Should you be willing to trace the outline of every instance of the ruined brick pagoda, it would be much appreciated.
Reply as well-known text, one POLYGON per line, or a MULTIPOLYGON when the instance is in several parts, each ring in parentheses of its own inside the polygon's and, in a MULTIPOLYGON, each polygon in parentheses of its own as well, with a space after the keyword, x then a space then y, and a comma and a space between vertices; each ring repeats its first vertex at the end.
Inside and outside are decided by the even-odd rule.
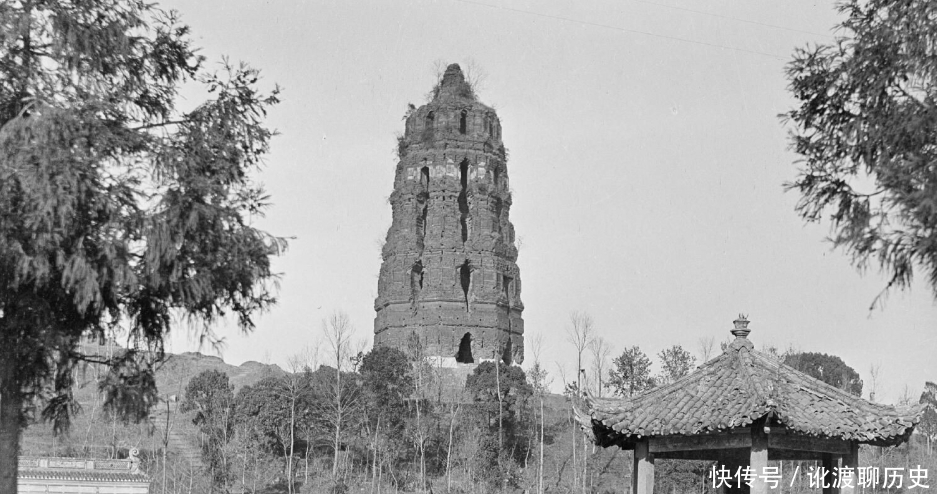
POLYGON ((523 308, 513 226, 509 220, 511 200, 500 122, 494 110, 477 101, 458 64, 449 65, 430 102, 410 112, 406 120, 405 133, 400 139, 393 193, 390 197, 393 218, 383 249, 375 311, 375 346, 385 345, 405 349, 418 337, 426 355, 440 358, 441 362, 468 364, 501 357, 507 364, 523 362, 523 308))

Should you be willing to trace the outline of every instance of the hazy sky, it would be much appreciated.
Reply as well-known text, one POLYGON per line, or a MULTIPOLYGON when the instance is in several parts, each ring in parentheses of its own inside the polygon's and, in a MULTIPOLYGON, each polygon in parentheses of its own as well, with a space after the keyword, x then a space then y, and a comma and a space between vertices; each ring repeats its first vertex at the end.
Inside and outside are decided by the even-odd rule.
MULTIPOLYGON (((278 307, 260 319, 256 333, 243 337, 234 327, 218 329, 228 342, 223 357, 236 365, 248 359, 284 364, 288 357, 320 337, 322 320, 336 309, 348 312, 361 339, 371 340, 381 245, 390 224, 396 141, 408 103, 422 104, 435 81, 434 61, 474 63, 488 75, 480 91, 481 101, 496 108, 502 123, 514 200, 511 215, 518 237, 527 343, 541 333, 546 344, 543 359, 558 381, 557 362, 571 371, 575 364, 565 336, 570 311, 587 311, 617 356, 625 346, 638 345, 653 358, 664 348, 677 343, 698 354, 698 339, 711 336, 724 341, 738 312, 750 314, 753 342, 839 355, 862 375, 868 393, 871 365, 881 365, 880 400, 897 401, 907 386, 918 397, 926 380, 937 381, 937 306, 924 283, 890 297, 884 310, 867 310, 885 280, 875 269, 861 276, 844 255, 823 241, 830 224, 807 225, 795 214, 796 192, 784 193, 782 183, 795 178, 796 168, 779 114, 791 106, 783 69, 795 46, 827 41, 838 16, 829 2, 624 0, 606 2, 461 0, 361 2, 313 2, 225 0, 173 0, 161 4, 179 10, 212 65, 225 55, 261 69, 266 85, 281 84, 284 102, 271 112, 268 123, 280 131, 261 177, 276 203, 259 225, 275 234, 294 237, 289 251, 274 264, 283 274, 278 307)), ((180 330, 171 343, 174 352, 193 348, 180 330)))

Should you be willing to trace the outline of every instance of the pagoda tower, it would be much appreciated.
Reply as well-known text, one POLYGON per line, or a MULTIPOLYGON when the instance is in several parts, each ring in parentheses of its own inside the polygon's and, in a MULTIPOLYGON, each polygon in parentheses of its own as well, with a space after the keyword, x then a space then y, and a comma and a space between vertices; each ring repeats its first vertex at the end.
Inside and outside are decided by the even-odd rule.
POLYGON ((514 229, 508 217, 512 202, 500 123, 495 110, 477 101, 458 64, 451 64, 434 90, 432 101, 408 113, 404 134, 399 140, 394 189, 390 197, 393 218, 383 249, 375 311, 375 347, 383 345, 404 349, 419 340, 425 355, 439 358, 444 362, 470 364, 500 358, 509 364, 523 362, 523 308, 514 229))

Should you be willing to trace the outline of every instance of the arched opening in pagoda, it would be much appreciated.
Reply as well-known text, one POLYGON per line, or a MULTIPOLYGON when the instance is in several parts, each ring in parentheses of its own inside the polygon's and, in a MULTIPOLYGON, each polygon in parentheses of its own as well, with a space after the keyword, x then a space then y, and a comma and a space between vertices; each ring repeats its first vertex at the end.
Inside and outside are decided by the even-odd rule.
POLYGON ((512 365, 513 359, 513 346, 512 341, 509 336, 503 346, 502 361, 507 365, 512 365))
POLYGON ((467 332, 462 338, 456 356, 456 361, 460 363, 474 363, 474 359, 472 353, 472 346, 471 348, 472 334, 467 332))
POLYGON ((421 261, 417 260, 411 268, 410 275, 411 297, 411 301, 417 301, 419 298, 423 287, 424 275, 424 270, 421 261))

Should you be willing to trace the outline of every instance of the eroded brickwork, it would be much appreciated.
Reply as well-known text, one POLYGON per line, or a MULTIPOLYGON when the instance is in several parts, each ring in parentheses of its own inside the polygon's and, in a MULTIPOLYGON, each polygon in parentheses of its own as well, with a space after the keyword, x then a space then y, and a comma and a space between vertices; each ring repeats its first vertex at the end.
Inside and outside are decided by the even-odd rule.
POLYGON ((500 123, 494 110, 476 101, 457 63, 448 67, 432 101, 410 113, 400 145, 400 158, 390 199, 393 221, 384 244, 375 311, 375 344, 405 348, 415 335, 423 342, 425 354, 468 363, 499 357, 510 363, 523 362, 523 308, 513 226, 509 220, 511 197, 500 123))

